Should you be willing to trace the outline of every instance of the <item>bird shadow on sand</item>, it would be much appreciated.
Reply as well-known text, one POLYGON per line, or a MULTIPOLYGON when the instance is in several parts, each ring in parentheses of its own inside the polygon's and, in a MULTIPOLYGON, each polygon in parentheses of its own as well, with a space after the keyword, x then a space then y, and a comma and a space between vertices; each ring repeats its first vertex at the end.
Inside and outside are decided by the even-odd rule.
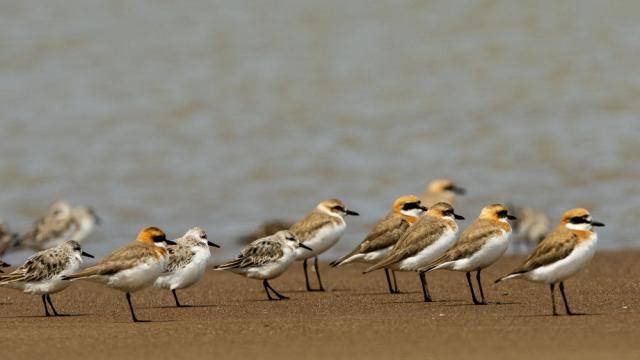
POLYGON ((462 300, 450 300, 450 302, 455 302, 444 306, 454 307, 471 306, 471 307, 480 306, 480 307, 484 306, 488 307, 489 306, 513 305, 521 304, 517 302, 488 302, 485 304, 474 304, 473 302, 462 300))
POLYGON ((415 300, 395 301, 390 301, 382 302, 382 304, 419 304, 419 303, 427 305, 432 304, 436 304, 447 303, 451 301, 449 300, 433 300, 429 302, 426 302, 422 299, 415 299, 415 300))
POLYGON ((147 307, 150 309, 180 309, 199 308, 211 308, 220 307, 224 305, 215 304, 217 305, 211 304, 197 304, 195 305, 183 305, 179 307, 178 307, 174 305, 166 305, 147 307))
POLYGON ((48 319, 63 318, 71 318, 78 317, 91 316, 95 314, 60 314, 56 316, 34 315, 20 315, 4 316, 0 316, 0 318, 4 319, 19 318, 44 318, 48 319))
POLYGON ((130 320, 126 321, 127 320, 119 321, 115 321, 112 323, 119 324, 132 324, 136 325, 140 324, 144 324, 165 323, 171 323, 176 322, 179 320, 168 319, 158 320, 154 320, 142 319, 144 320, 139 320, 136 322, 134 322, 130 320))
POLYGON ((582 317, 601 316, 606 315, 607 314, 595 313, 574 313, 571 315, 561 314, 557 315, 549 314, 535 314, 515 315, 511 315, 507 317, 518 318, 556 318, 560 319, 565 318, 582 317))

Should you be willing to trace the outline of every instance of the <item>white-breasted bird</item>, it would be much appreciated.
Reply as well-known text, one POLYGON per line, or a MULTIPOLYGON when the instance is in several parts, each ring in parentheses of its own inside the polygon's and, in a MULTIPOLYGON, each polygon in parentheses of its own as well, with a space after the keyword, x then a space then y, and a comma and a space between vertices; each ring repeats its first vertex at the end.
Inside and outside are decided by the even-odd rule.
POLYGON ((428 271, 443 269, 466 272, 467 281, 470 289, 473 304, 486 304, 481 278, 481 270, 496 262, 505 252, 509 245, 512 230, 509 221, 517 219, 509 213, 509 209, 504 204, 491 204, 483 208, 477 220, 464 230, 454 245, 441 256, 423 270, 428 271), (472 271, 476 271, 476 279, 481 297, 480 301, 476 298, 471 279, 472 271))
POLYGON ((337 243, 340 239, 346 227, 346 223, 343 217, 348 215, 359 216, 357 212, 348 209, 342 201, 338 199, 329 199, 319 203, 313 211, 292 226, 290 230, 298 238, 300 242, 314 250, 308 252, 304 249, 296 249, 296 260, 303 261, 303 267, 305 278, 307 291, 324 291, 318 268, 318 255, 326 251, 337 243), (314 257, 314 266, 319 286, 318 288, 311 288, 307 268, 307 259, 314 257))
POLYGON ((183 289, 191 286, 197 282, 202 278, 211 255, 209 247, 221 247, 207 239, 207 235, 205 231, 197 226, 188 230, 182 237, 175 240, 176 244, 168 246, 168 257, 166 262, 164 271, 155 282, 154 287, 165 289, 172 291, 177 308, 185 306, 180 303, 177 295, 176 290, 183 289))
POLYGON ((522 279, 534 282, 545 283, 550 285, 553 315, 558 315, 555 305, 555 285, 558 284, 562 295, 567 315, 573 315, 568 303, 564 289, 564 281, 585 267, 595 254, 598 237, 592 227, 603 226, 605 224, 593 220, 591 214, 585 208, 576 208, 565 212, 559 225, 540 242, 534 251, 526 260, 524 264, 508 274, 498 279, 496 283, 509 279, 522 279))

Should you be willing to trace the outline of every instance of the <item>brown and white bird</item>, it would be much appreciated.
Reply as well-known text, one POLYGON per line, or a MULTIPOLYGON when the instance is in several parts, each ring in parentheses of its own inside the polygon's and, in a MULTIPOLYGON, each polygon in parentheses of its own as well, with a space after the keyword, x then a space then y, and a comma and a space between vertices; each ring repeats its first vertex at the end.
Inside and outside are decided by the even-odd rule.
POLYGON ((456 195, 466 195, 466 190, 459 186, 449 179, 435 179, 427 186, 426 190, 420 198, 423 205, 430 207, 436 203, 441 202, 445 202, 455 206, 456 200, 456 195))
POLYGON ((57 201, 50 206, 46 214, 35 223, 33 229, 21 236, 19 241, 21 246, 27 247, 36 250, 41 250, 56 246, 65 241, 70 240, 77 227, 72 215, 72 207, 67 201, 57 201))
POLYGON ((93 258, 93 256, 83 251, 79 243, 70 239, 53 248, 41 251, 28 258, 25 263, 10 273, 5 275, 0 276, 0 286, 21 290, 25 293, 30 294, 41 295, 45 312, 45 316, 50 316, 47 306, 47 302, 52 310, 54 316, 60 315, 55 309, 51 299, 51 294, 59 292, 67 288, 71 283, 63 280, 64 276, 69 275, 78 270, 82 262, 82 256, 93 258))
MULTIPOLYGON (((374 264, 383 259, 404 233, 427 209, 415 195, 406 195, 397 198, 394 202, 390 212, 376 224, 365 238, 354 250, 337 260, 331 263, 331 266, 339 266, 353 262, 362 262, 374 264)), ((384 269, 390 293, 399 293, 395 276, 393 272, 393 286, 389 274, 389 269, 385 268, 384 269)))
POLYGON ((443 269, 466 272, 467 281, 470 289, 473 304, 486 304, 481 279, 481 270, 495 263, 504 254, 508 247, 510 235, 512 230, 508 220, 515 220, 514 216, 509 214, 508 208, 502 204, 493 204, 484 207, 477 220, 462 232, 455 244, 440 257, 423 270, 428 271, 443 269), (476 271, 476 280, 480 291, 481 301, 476 299, 471 278, 472 271, 476 271))
POLYGON ((132 293, 154 284, 155 280, 164 272, 167 256, 166 244, 175 245, 175 242, 167 240, 165 232, 156 227, 147 227, 139 233, 135 242, 114 251, 103 259, 97 264, 71 275, 63 277, 64 280, 87 279, 99 282, 109 287, 125 292, 133 321, 138 323, 131 301, 131 293, 132 293))
POLYGON ((348 215, 359 216, 357 212, 349 210, 341 200, 337 199, 329 199, 319 203, 314 210, 301 220, 294 224, 289 230, 298 238, 300 242, 314 250, 296 249, 296 260, 303 261, 303 268, 305 276, 307 291, 324 291, 319 272, 318 263, 318 255, 326 251, 339 241, 346 227, 346 223, 343 217, 348 215), (315 289, 311 288, 307 268, 307 259, 314 257, 314 268, 318 281, 319 287, 315 289))
POLYGON ((384 259, 364 271, 366 273, 379 269, 386 268, 399 271, 418 271, 420 278, 425 302, 432 301, 428 290, 428 286, 423 268, 440 256, 454 244, 458 230, 455 219, 465 219, 460 215, 456 214, 451 204, 440 202, 433 205, 416 223, 409 227, 384 259))
POLYGON ((604 224, 593 220, 591 215, 585 208, 576 208, 565 212, 559 225, 540 242, 534 251, 526 260, 523 265, 506 275, 498 279, 495 283, 509 279, 522 279, 534 282, 545 283, 550 285, 553 315, 558 315, 556 310, 554 288, 558 283, 567 314, 573 315, 568 303, 564 289, 564 281, 586 266, 595 253, 598 237, 592 227, 604 226, 604 224))
POLYGON ((76 227, 75 232, 71 235, 72 239, 81 243, 93 232, 96 226, 101 224, 101 220, 98 216, 93 208, 86 206, 81 205, 73 207, 72 212, 72 217, 76 227))

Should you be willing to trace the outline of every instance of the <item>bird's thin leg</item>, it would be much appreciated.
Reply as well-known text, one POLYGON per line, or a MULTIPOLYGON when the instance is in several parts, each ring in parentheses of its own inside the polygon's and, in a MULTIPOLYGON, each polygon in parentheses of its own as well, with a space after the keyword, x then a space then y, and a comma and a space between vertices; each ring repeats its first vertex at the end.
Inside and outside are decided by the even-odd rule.
POLYGON ((564 283, 562 282, 561 281, 559 287, 563 298, 566 310, 566 313, 569 315, 576 315, 571 310, 568 303, 564 289, 564 283))
POLYGON ((389 270, 386 268, 384 268, 385 275, 387 280, 389 291, 392 294, 394 294, 394 289, 392 285, 389 273, 389 270))
POLYGON ((52 302, 51 297, 49 294, 46 294, 46 299, 51 308, 51 309, 53 312, 54 316, 58 316, 60 315, 56 310, 52 302))
POLYGON ((472 285, 471 274, 470 272, 466 272, 466 276, 471 294, 473 303, 477 305, 480 304, 475 295, 474 290, 472 285))
POLYGON ((274 292, 274 293, 279 299, 277 300, 286 300, 290 298, 288 297, 283 295, 278 292, 269 284, 267 280, 265 280, 266 285, 270 290, 274 292))
POLYGON ((558 315, 555 305, 555 293, 554 295, 555 284, 553 283, 550 284, 551 298, 552 302, 552 306, 553 316, 558 315))
MULTIPOLYGON (((271 300, 276 300, 272 298, 270 292, 269 293, 269 288, 270 288, 266 279, 264 279, 263 282, 263 286, 268 296, 268 299, 271 300)), ((306 271, 305 272, 306 274, 306 271)))
POLYGON ((398 287, 397 282, 396 275, 394 270, 391 270, 391 271, 393 278, 394 289, 394 293, 399 294, 400 292, 399 288, 398 287))
POLYGON ((477 270, 476 277, 477 282, 479 287, 481 298, 481 304, 486 304, 485 297, 483 290, 481 279, 481 270, 477 270))
POLYGON ((432 300, 428 290, 428 284, 426 279, 425 272, 420 271, 422 272, 419 272, 419 275, 421 282, 423 293, 424 298, 424 302, 431 302, 432 300))
POLYGON ((45 312, 45 316, 47 317, 51 316, 48 310, 46 300, 46 294, 43 294, 42 296, 42 300, 44 307, 45 312))
POLYGON ((325 291, 320 277, 320 273, 318 265, 318 258, 317 255, 314 259, 314 268, 316 273, 319 286, 319 290, 318 288, 317 291, 325 291))
POLYGON ((174 289, 172 290, 171 290, 173 294, 175 300, 176 306, 177 307, 184 307, 182 306, 184 305, 180 304, 179 299, 178 297, 175 289, 174 289))
POLYGON ((310 286, 308 275, 307 264, 307 259, 304 259, 303 263, 303 267, 305 278, 307 291, 311 291, 313 290, 310 286))
POLYGON ((133 321, 135 322, 139 322, 139 321, 136 316, 135 313, 131 300, 131 294, 127 292, 126 294, 126 298, 129 306, 132 318, 133 321))

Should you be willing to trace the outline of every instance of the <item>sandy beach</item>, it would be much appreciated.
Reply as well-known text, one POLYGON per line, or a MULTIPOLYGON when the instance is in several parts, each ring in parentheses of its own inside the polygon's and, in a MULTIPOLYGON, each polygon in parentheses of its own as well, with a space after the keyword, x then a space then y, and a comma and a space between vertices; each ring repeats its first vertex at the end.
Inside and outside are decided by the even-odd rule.
POLYGON ((508 256, 485 272, 485 291, 491 304, 484 306, 471 306, 463 273, 440 271, 429 276, 431 292, 436 302, 423 304, 416 274, 400 274, 399 283, 402 294, 389 296, 382 272, 361 275, 364 266, 356 265, 331 270, 323 263, 324 280, 330 289, 328 293, 306 293, 300 264, 296 264, 282 277, 271 282, 275 288, 292 298, 288 301, 268 302, 259 282, 228 273, 208 271, 204 280, 196 286, 180 292, 182 302, 195 306, 188 308, 174 309, 171 293, 150 288, 134 296, 139 318, 152 320, 147 323, 131 324, 123 295, 93 283, 79 282, 52 298, 57 309, 72 316, 53 318, 43 318, 40 298, 8 289, 0 289, 0 334, 3 358, 129 359, 153 356, 158 359, 199 358, 231 359, 364 358, 458 359, 462 358, 577 359, 637 359, 640 352, 640 280, 640 252, 629 251, 613 253, 599 253, 587 269, 566 283, 570 302, 574 310, 586 315, 550 317, 549 291, 546 286, 513 280, 494 287, 491 281, 521 262, 522 256, 508 256))

